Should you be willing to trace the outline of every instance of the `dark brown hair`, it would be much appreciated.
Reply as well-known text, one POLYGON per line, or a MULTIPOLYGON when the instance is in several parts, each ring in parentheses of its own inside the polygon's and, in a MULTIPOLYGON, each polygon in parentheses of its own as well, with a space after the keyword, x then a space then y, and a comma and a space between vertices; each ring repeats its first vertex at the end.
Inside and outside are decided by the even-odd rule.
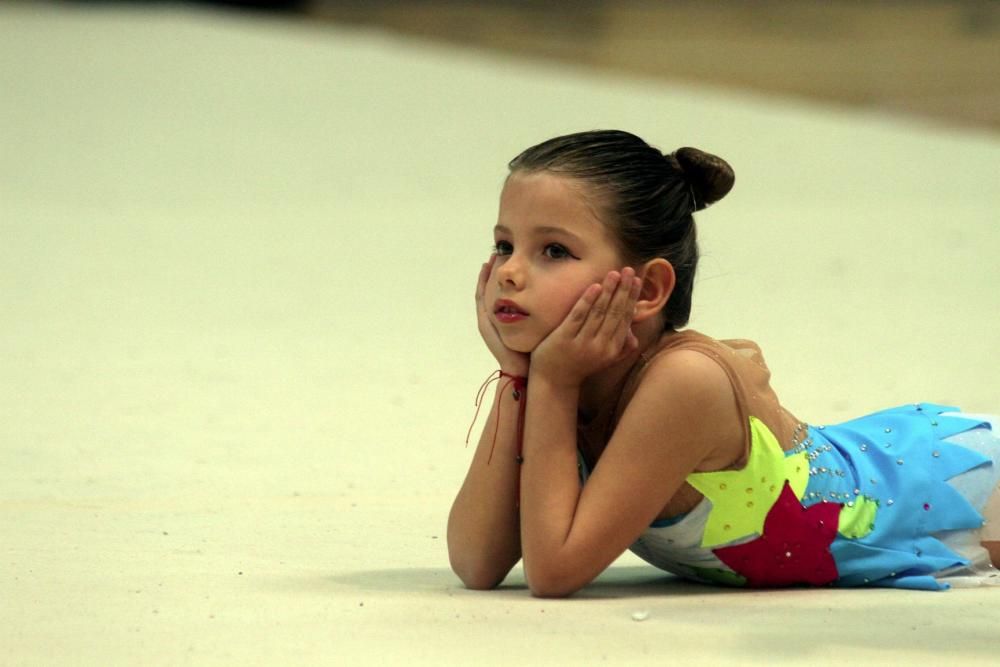
POLYGON ((690 316, 693 281, 699 257, 693 213, 721 199, 734 185, 734 171, 723 159, 694 148, 682 148, 665 155, 635 135, 623 131, 608 130, 577 133, 554 138, 527 149, 509 163, 510 172, 548 172, 578 179, 588 185, 607 216, 605 222, 619 241, 621 254, 630 265, 638 266, 654 258, 663 258, 670 262, 676 274, 676 285, 664 309, 664 328, 677 329, 686 325, 690 316))

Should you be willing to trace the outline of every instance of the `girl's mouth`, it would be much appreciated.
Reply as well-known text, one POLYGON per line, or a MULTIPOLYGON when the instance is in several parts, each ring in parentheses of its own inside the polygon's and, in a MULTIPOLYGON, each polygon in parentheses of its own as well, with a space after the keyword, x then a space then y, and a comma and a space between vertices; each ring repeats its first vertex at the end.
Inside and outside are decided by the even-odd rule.
POLYGON ((497 321, 503 323, 514 323, 523 320, 529 315, 514 302, 506 299, 502 299, 495 302, 494 313, 497 321))

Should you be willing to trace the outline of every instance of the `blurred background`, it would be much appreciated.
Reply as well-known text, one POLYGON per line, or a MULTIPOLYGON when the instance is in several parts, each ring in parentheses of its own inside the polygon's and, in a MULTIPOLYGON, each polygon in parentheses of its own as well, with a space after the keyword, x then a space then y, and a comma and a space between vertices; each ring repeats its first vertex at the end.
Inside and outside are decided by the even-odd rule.
POLYGON ((210 3, 234 9, 280 13, 297 20, 356 25, 485 50, 532 56, 608 70, 692 83, 725 86, 901 113, 961 125, 1000 129, 1000 3, 996 0, 728 0, 717 1, 593 0, 232 0, 210 3))
POLYGON ((1000 608, 993 598, 870 592, 733 594, 674 585, 627 554, 580 600, 558 605, 528 597, 518 567, 502 590, 485 595, 462 589, 447 565, 445 518, 474 450, 464 445, 478 387, 495 367, 475 328, 472 292, 488 254, 507 162, 524 148, 557 134, 601 127, 628 128, 665 152, 689 144, 724 156, 738 173, 733 195, 697 216, 702 251, 691 326, 719 337, 747 337, 762 344, 784 405, 804 421, 830 423, 905 402, 931 400, 985 413, 1000 410, 996 343, 1000 338, 1000 224, 1000 19, 996 2, 530 2, 386 1, 172 2, 0 0, 0 665, 575 664, 663 665, 664 645, 677 664, 774 664, 774 646, 816 665, 911 663, 995 664, 1000 608))

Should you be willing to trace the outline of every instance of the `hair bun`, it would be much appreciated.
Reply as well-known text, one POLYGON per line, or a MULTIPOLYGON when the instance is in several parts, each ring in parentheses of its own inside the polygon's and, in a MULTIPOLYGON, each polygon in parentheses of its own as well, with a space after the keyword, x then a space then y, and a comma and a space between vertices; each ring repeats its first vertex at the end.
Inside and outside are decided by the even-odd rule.
POLYGON ((734 171, 726 161, 719 157, 691 147, 684 147, 675 151, 674 155, 695 195, 695 210, 701 210, 723 198, 733 187, 735 179, 734 171))

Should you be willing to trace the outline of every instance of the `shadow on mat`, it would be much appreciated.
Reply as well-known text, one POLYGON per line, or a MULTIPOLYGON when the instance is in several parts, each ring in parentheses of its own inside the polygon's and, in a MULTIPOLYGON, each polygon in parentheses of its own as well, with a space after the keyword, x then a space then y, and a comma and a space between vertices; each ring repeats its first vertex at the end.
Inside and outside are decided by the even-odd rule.
MULTIPOLYGON (((998 613, 990 598, 974 591, 939 593, 882 589, 793 588, 774 590, 747 590, 695 584, 639 565, 608 568, 597 580, 565 601, 640 600, 651 612, 646 627, 696 633, 724 624, 730 643, 740 644, 748 662, 800 664, 814 660, 825 663, 833 656, 863 649, 885 655, 889 665, 895 651, 917 651, 932 659, 949 657, 949 664, 967 661, 985 665, 995 661, 995 641, 998 613), (789 637, 813 637, 809 642, 790 643, 789 637)), ((501 586, 492 591, 471 591, 464 588, 449 568, 414 567, 344 572, 300 582, 303 589, 315 593, 351 591, 369 593, 384 593, 391 597, 472 597, 532 600, 518 566, 501 586)))
MULTIPOLYGON (((662 596, 724 594, 742 594, 746 591, 696 584, 640 566, 611 567, 584 589, 572 596, 573 599, 605 599, 662 596)), ((468 591, 448 568, 399 568, 348 572, 333 575, 323 580, 339 586, 348 586, 361 590, 399 593, 414 592, 426 593, 431 592, 449 593, 458 590, 472 594, 490 594, 490 592, 468 591)), ((520 568, 516 568, 494 592, 528 595, 527 588, 520 568)))

